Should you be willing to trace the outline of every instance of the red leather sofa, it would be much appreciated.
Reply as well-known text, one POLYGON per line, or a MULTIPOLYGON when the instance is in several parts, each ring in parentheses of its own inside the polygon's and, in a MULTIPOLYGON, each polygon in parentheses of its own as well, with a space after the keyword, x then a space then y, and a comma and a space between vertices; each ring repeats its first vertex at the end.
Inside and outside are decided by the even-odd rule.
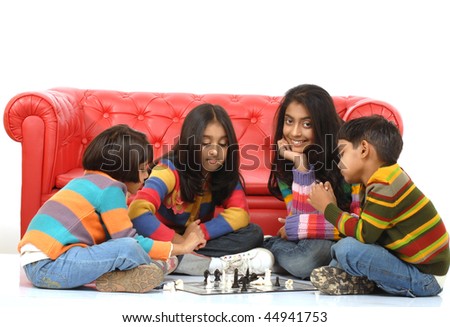
MULTIPOLYGON (((8 102, 4 114, 4 126, 9 136, 14 140, 22 143, 21 235, 24 233, 31 219, 44 201, 66 184, 69 180, 82 174, 81 161, 83 152, 88 144, 99 132, 115 124, 124 123, 147 134, 154 148, 155 158, 168 149, 176 140, 186 114, 194 107, 205 102, 221 105, 229 112, 238 137, 241 153, 241 172, 244 178, 250 211, 251 220, 261 226, 266 234, 275 234, 280 226, 276 218, 286 216, 285 204, 269 194, 267 184, 270 168, 273 118, 282 96, 225 94, 205 94, 134 92, 122 92, 110 90, 93 90, 69 88, 55 88, 49 90, 22 93, 15 96, 8 102)), ((381 114, 395 122, 403 132, 402 119, 396 109, 387 103, 363 97, 351 96, 333 96, 337 112, 345 120, 364 115, 375 113, 381 114)))

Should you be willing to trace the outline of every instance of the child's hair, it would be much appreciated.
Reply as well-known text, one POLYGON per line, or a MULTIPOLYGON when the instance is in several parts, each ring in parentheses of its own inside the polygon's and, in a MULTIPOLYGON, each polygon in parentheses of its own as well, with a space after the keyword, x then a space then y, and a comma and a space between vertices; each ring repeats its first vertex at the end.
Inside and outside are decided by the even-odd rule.
POLYGON ((225 131, 228 140, 227 155, 221 168, 211 173, 211 185, 212 199, 215 205, 219 205, 230 196, 239 181, 243 184, 243 181, 239 173, 239 167, 240 163, 239 154, 239 147, 236 135, 230 117, 223 107, 206 103, 193 108, 186 117, 183 124, 179 140, 174 146, 172 150, 161 157, 171 159, 177 169, 180 177, 180 182, 181 196, 184 201, 190 202, 194 202, 195 196, 203 193, 204 176, 202 174, 201 154, 204 131, 209 123, 216 121, 222 125, 225 131))
POLYGON ((354 148, 358 147, 361 141, 365 140, 374 147, 380 160, 387 165, 391 165, 396 163, 402 150, 403 142, 401 135, 397 127, 391 122, 384 117, 379 115, 374 115, 370 116, 366 116, 354 119, 347 122, 343 125, 338 134, 338 138, 350 142, 354 148))
POLYGON ((111 127, 98 134, 91 142, 85 150, 82 161, 83 168, 86 170, 94 170, 103 172, 115 179, 122 182, 139 182, 139 165, 153 161, 153 153, 152 148, 145 134, 131 128, 124 124, 119 124, 111 127))
POLYGON ((311 84, 303 84, 292 88, 287 91, 280 104, 275 115, 275 122, 273 140, 276 149, 271 164, 271 171, 268 183, 269 191, 281 201, 282 197, 278 184, 278 179, 291 187, 293 179, 292 171, 293 167, 293 162, 282 158, 278 153, 278 146, 276 142, 283 138, 283 131, 286 109, 293 101, 301 104, 308 110, 312 125, 315 140, 315 144, 308 146, 305 150, 309 165, 314 165, 316 179, 323 182, 328 181, 332 184, 337 200, 338 205, 342 210, 347 210, 351 202, 351 198, 350 191, 344 190, 345 184, 344 180, 337 166, 339 161, 337 149, 337 140, 336 136, 339 129, 343 122, 336 111, 333 100, 329 93, 321 87, 311 84))

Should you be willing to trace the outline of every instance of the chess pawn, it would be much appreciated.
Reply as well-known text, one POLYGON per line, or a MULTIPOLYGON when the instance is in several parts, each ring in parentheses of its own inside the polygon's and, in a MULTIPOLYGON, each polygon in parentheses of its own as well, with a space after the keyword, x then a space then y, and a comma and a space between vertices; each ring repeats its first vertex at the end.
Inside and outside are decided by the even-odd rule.
POLYGON ((221 280, 220 277, 222 274, 219 269, 216 269, 214 272, 215 280, 213 281, 218 282, 221 280))
POLYGON ((270 269, 266 269, 265 271, 264 284, 266 286, 270 286, 272 285, 271 278, 271 271, 270 269))
POLYGON ((210 274, 209 270, 205 270, 204 273, 204 284, 206 285, 208 281, 208 278, 210 274))
POLYGON ((247 290, 247 281, 245 277, 243 280, 241 291, 242 292, 246 292, 247 290))
POLYGON ((228 280, 227 282, 228 276, 228 274, 227 276, 225 270, 223 270, 222 273, 222 277, 220 283, 220 284, 221 289, 225 289, 227 288, 228 280))
POLYGON ((275 282, 275 284, 274 285, 278 287, 280 286, 280 281, 278 276, 277 275, 275 282))
POLYGON ((238 269, 235 269, 234 272, 234 280, 232 286, 232 288, 239 288, 238 275, 238 269))

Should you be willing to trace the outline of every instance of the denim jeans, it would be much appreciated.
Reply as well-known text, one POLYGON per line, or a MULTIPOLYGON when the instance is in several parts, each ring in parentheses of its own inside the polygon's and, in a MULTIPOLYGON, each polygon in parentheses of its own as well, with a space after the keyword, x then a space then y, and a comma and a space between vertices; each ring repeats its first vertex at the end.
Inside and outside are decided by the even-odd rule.
POLYGON ((31 263, 23 266, 27 277, 34 286, 42 288, 61 289, 66 289, 75 288, 92 282, 105 273, 116 270, 128 270, 143 264, 150 264, 152 261, 148 255, 134 238, 128 238, 113 239, 98 245, 86 247, 75 246, 59 256, 56 260, 46 259, 31 263))
POLYGON ((195 253, 178 256, 179 265, 174 273, 192 275, 203 275, 205 270, 208 269, 211 262, 211 257, 217 257, 249 251, 250 250, 262 246, 263 238, 263 233, 261 227, 251 223, 248 226, 222 236, 215 239, 209 240, 204 248, 200 249, 195 253))
POLYGON ((330 265, 331 255, 330 251, 331 247, 335 242, 330 240, 318 239, 303 239, 296 241, 289 241, 276 236, 265 239, 263 246, 264 247, 272 252, 279 266, 295 277, 305 279, 309 278, 312 270, 318 267, 330 265))
POLYGON ((247 251, 257 247, 261 247, 263 240, 263 233, 261 227, 255 224, 251 223, 248 226, 214 239, 208 241, 205 247, 197 251, 198 254, 210 257, 220 257, 225 255, 234 254, 247 251))
POLYGON ((365 276, 376 284, 381 289, 388 293, 403 296, 413 297, 420 296, 433 296, 439 294, 442 290, 433 275, 422 273, 416 267, 401 260, 381 246, 373 244, 364 244, 351 237, 347 237, 337 242, 333 247, 331 252, 333 259, 330 265, 337 266, 354 276, 365 276))

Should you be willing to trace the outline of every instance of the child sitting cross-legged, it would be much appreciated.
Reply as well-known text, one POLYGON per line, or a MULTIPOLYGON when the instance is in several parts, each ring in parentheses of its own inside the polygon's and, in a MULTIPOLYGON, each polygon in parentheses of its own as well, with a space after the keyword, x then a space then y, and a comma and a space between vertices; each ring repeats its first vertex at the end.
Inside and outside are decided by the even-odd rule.
POLYGON ((321 292, 329 295, 368 294, 374 291, 375 286, 385 292, 400 296, 418 297, 423 296, 435 296, 443 290, 444 280, 449 268, 450 259, 448 234, 441 218, 431 201, 421 192, 397 162, 403 146, 403 142, 397 127, 381 116, 376 115, 354 119, 345 123, 338 133, 338 147, 340 154, 339 167, 347 183, 362 183, 361 211, 359 216, 345 212, 337 207, 331 184, 327 182, 313 185, 308 202, 318 210, 324 213, 326 219, 332 223, 345 237, 331 247, 332 261, 330 265, 314 269, 310 277, 312 283, 321 292))
POLYGON ((18 247, 21 257, 21 263, 29 280, 35 287, 51 289, 68 289, 75 288, 94 282, 98 291, 143 293, 151 290, 163 282, 164 276, 175 269, 177 262, 176 255, 189 253, 204 243, 204 239, 192 233, 179 244, 157 241, 137 234, 128 215, 127 193, 135 194, 149 176, 148 167, 153 158, 152 151, 146 135, 125 125, 116 125, 105 130, 93 139, 85 151, 82 162, 85 172, 83 176, 74 179, 45 202, 33 218, 18 247))

